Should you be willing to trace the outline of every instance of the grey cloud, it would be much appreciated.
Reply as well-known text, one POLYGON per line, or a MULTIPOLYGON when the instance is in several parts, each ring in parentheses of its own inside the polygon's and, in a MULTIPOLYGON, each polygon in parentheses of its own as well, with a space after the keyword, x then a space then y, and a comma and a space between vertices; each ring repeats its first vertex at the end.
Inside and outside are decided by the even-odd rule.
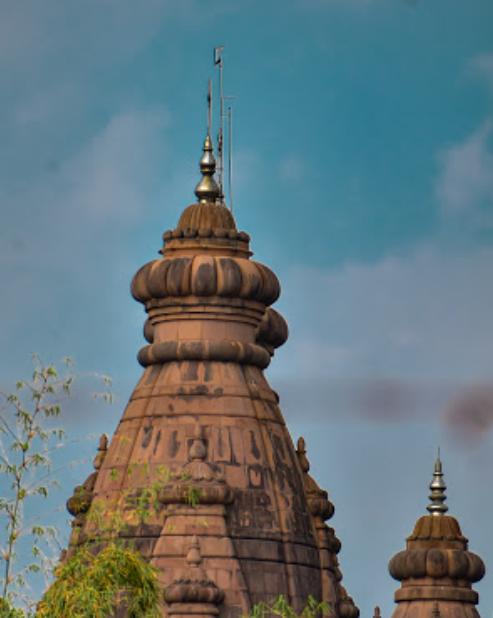
POLYGON ((460 440, 466 440, 472 444, 477 443, 481 438, 492 430, 493 426, 493 383, 481 383, 468 385, 458 393, 446 406, 443 418, 446 423, 453 430, 454 436, 460 440))
POLYGON ((490 434, 493 428, 493 383, 473 384, 450 381, 409 380, 398 378, 382 377, 363 379, 279 379, 274 381, 274 386, 281 397, 281 408, 288 421, 297 421, 323 423, 343 423, 364 422, 378 424, 440 424, 450 431, 451 437, 457 442, 471 446, 478 444, 490 434))
POLYGON ((306 418, 318 422, 425 423, 431 421, 445 427, 465 442, 468 433, 488 435, 490 420, 484 421, 485 431, 481 434, 474 429, 481 421, 479 412, 467 413, 468 407, 462 403, 471 386, 479 381, 488 385, 493 379, 493 338, 491 326, 493 311, 493 293, 490 283, 493 252, 488 249, 476 249, 467 254, 453 253, 434 247, 422 247, 404 256, 387 258, 375 264, 349 264, 337 271, 300 267, 283 277, 283 296, 279 307, 290 323, 290 340, 277 352, 273 362, 273 382, 281 397, 282 409, 290 419, 306 418))
POLYGON ((345 422, 364 421, 381 423, 394 422, 421 422, 438 417, 440 407, 447 399, 447 391, 454 390, 453 386, 442 384, 434 384, 388 377, 381 378, 311 379, 284 380, 280 379, 275 381, 275 386, 281 398, 281 407, 289 419, 301 418, 319 422, 345 422))

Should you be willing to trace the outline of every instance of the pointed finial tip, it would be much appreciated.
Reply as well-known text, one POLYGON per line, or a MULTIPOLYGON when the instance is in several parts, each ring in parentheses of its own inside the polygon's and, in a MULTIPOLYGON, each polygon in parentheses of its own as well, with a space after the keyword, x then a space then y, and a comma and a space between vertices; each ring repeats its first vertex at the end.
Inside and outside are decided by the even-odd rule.
POLYGON ((438 448, 438 455, 435 463, 433 477, 432 481, 429 486, 431 491, 429 497, 431 502, 426 509, 433 515, 443 515, 448 511, 448 507, 445 503, 447 486, 443 478, 442 463, 440 457, 440 448, 438 448))

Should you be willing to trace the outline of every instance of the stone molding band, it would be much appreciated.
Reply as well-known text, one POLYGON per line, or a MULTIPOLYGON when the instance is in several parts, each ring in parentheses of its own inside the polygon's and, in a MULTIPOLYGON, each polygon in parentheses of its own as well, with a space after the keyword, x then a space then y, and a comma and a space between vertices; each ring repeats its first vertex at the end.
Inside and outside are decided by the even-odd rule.
POLYGON ((150 344, 139 351, 138 358, 141 365, 145 367, 152 365, 175 361, 208 361, 233 362, 245 365, 252 365, 264 370, 270 363, 271 357, 268 351, 261 346, 251 343, 243 343, 238 341, 224 340, 215 341, 211 340, 195 340, 191 341, 169 341, 150 344))
POLYGON ((405 550, 395 555, 389 565, 390 574, 396 579, 403 581, 413 578, 430 577, 436 579, 447 577, 458 580, 464 580, 470 582, 480 581, 484 575, 485 569, 483 561, 473 552, 440 548, 420 548, 422 549, 405 550))
POLYGON ((479 594, 473 590, 446 586, 415 586, 407 588, 402 588, 396 591, 395 596, 395 601, 398 602, 422 600, 450 601, 454 601, 477 604, 479 600, 479 594))
MULTIPOLYGON (((228 486, 224 484, 203 484, 198 481, 196 487, 199 491, 197 497, 197 503, 211 505, 219 504, 224 505, 231 504, 235 496, 234 491, 228 486)), ((166 505, 181 504, 189 504, 187 490, 191 485, 184 483, 171 486, 164 487, 160 493, 158 498, 161 503, 166 505)))
POLYGON ((280 295, 280 284, 275 274, 267 267, 252 260, 238 257, 224 257, 209 255, 198 255, 189 257, 162 258, 148 263, 137 272, 132 281, 131 288, 132 294, 136 300, 144 304, 151 300, 174 297, 209 297, 216 296, 225 298, 244 299, 256 301, 268 306, 274 303, 280 295))
POLYGON ((219 610, 215 606, 211 604, 197 603, 198 604, 190 603, 172 603, 168 609, 168 613, 171 615, 196 615, 204 617, 210 616, 216 616, 219 614, 219 610))

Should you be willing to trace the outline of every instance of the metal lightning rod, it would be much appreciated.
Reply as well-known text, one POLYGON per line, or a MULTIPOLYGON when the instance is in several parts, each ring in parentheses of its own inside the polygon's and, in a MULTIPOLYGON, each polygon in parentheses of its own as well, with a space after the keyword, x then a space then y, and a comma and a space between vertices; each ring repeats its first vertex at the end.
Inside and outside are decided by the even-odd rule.
MULTIPOLYGON (((228 108, 228 165, 229 186, 230 206, 230 210, 233 211, 233 160, 232 137, 232 108, 230 105, 228 108)), ((237 98, 233 96, 223 97, 224 101, 225 100, 231 101, 237 98)))
POLYGON ((222 55, 225 49, 225 46, 220 46, 215 48, 214 53, 214 60, 215 64, 219 69, 220 95, 220 123, 218 135, 218 166, 217 168, 218 182, 221 192, 220 200, 223 200, 223 173, 224 169, 223 152, 223 104, 224 100, 223 95, 223 62, 222 55))
POLYGON ((232 110, 231 105, 228 109, 228 153, 229 171, 229 187, 230 205, 230 209, 233 213, 233 172, 232 149, 232 110))
POLYGON ((207 98, 208 106, 207 127, 207 134, 209 138, 211 135, 211 130, 212 108, 212 81, 213 80, 209 79, 208 88, 208 94, 207 98))

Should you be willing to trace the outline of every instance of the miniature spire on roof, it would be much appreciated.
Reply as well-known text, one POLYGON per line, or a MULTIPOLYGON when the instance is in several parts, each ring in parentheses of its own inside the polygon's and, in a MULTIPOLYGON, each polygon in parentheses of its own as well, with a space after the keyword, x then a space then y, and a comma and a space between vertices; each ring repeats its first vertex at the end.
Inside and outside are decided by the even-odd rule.
POLYGON ((201 203, 208 202, 214 202, 221 192, 214 177, 216 169, 216 161, 213 153, 214 149, 211 137, 211 111, 212 105, 211 82, 209 79, 208 98, 208 122, 207 135, 203 149, 204 153, 200 162, 200 166, 202 177, 195 190, 195 194, 201 203))
POLYGON ((438 455, 435 464, 433 479, 429 486, 431 491, 429 497, 431 501, 427 508, 430 513, 437 516, 445 514, 448 510, 448 506, 445 504, 446 496, 445 490, 448 488, 443 478, 442 465, 440 457, 440 449, 438 449, 438 455))

